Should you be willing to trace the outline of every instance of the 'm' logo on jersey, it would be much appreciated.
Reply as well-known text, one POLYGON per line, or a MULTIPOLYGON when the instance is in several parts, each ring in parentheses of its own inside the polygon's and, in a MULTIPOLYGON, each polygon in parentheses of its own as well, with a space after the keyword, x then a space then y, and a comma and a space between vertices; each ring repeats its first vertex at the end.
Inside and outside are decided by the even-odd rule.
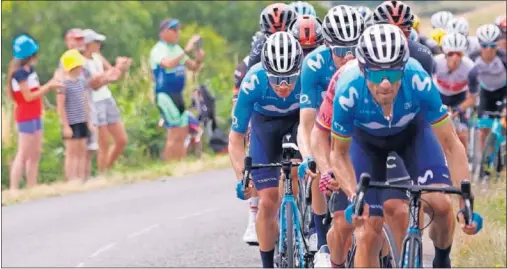
POLYGON ((309 58, 307 62, 308 67, 313 71, 315 72, 321 68, 324 61, 323 57, 321 54, 317 54, 316 59, 316 60, 309 58))
POLYGON ((357 90, 353 87, 352 86, 349 90, 349 94, 348 97, 340 96, 339 99, 339 103, 342 108, 346 111, 348 111, 349 108, 353 108, 355 104, 355 100, 353 100, 358 98, 358 94, 357 90))
POLYGON ((417 89, 418 91, 422 91, 427 90, 428 92, 431 88, 431 80, 427 75, 422 81, 421 78, 416 74, 415 73, 412 79, 412 87, 417 89))
POLYGON ((241 84, 241 89, 244 93, 248 95, 249 93, 249 91, 253 91, 255 89, 255 85, 258 84, 259 84, 259 80, 256 74, 253 74, 250 79, 250 81, 244 81, 242 85, 241 84))
POLYGON ((418 177, 418 183, 421 184, 425 184, 428 180, 429 179, 433 179, 434 175, 432 170, 426 170, 424 176, 422 177, 418 177))

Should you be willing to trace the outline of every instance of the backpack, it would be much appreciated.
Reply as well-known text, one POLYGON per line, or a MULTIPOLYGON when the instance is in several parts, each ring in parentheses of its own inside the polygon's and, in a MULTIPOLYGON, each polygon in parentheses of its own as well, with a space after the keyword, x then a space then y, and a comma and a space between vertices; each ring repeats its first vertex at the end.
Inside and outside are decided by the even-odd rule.
POLYGON ((199 85, 194 91, 192 95, 192 107, 195 107, 198 112, 198 117, 200 122, 205 122, 208 120, 210 120, 212 124, 212 132, 217 128, 216 119, 216 100, 205 85, 199 85))

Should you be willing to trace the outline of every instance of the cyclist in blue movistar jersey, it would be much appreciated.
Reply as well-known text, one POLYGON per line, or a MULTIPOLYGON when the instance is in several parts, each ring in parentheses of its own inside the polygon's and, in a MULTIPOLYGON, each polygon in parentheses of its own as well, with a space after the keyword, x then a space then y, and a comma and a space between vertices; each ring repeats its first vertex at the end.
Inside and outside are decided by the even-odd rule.
POLYGON ((259 36, 252 46, 249 58, 248 64, 247 71, 253 66, 261 61, 261 52, 264 44, 269 35, 281 31, 287 31, 290 25, 298 16, 296 12, 293 8, 286 4, 282 3, 276 3, 268 6, 264 8, 260 16, 260 30, 264 35, 259 36))
POLYGON ((304 15, 309 15, 317 17, 317 16, 316 12, 314 8, 310 3, 302 1, 295 1, 297 2, 292 2, 289 6, 293 8, 296 12, 297 14, 301 16, 304 15))
MULTIPOLYGON (((300 101, 301 110, 300 115, 301 121, 298 132, 298 138, 301 153, 305 160, 298 168, 299 177, 304 177, 305 172, 315 177, 307 168, 308 162, 314 158, 310 144, 310 135, 315 122, 316 112, 320 105, 331 78, 337 69, 353 58, 353 50, 360 35, 364 29, 364 23, 361 15, 352 6, 338 5, 329 10, 324 19, 322 30, 325 45, 319 47, 305 57, 303 64, 301 82, 302 89, 300 101)), ((325 253, 326 237, 329 227, 324 227, 323 220, 327 212, 325 200, 319 189, 319 180, 313 180, 312 185, 312 205, 314 222, 316 226, 317 239, 317 251, 314 263, 316 267, 331 267, 329 254, 325 253)), ((317 162, 323 177, 331 169, 324 163, 317 162)))
MULTIPOLYGON (((299 101, 300 83, 299 78, 301 66, 303 59, 303 52, 299 42, 288 32, 278 32, 268 38, 262 49, 262 62, 252 67, 246 75, 241 85, 237 103, 235 107, 232 126, 229 138, 229 152, 233 168, 239 180, 236 187, 237 198, 244 200, 250 196, 250 187, 243 193, 241 181, 245 154, 244 135, 251 119, 251 133, 249 153, 254 164, 277 162, 281 159, 283 137, 287 134, 291 134, 290 140, 296 144, 297 128, 299 121, 299 101)), ((274 248, 277 237, 278 229, 277 215, 280 198, 278 187, 280 169, 272 168, 266 168, 252 171, 253 182, 260 198, 256 226, 263 268, 274 268, 274 248)))
MULTIPOLYGON (((421 185, 451 185, 451 178, 456 186, 463 180, 470 178, 465 150, 456 135, 449 119, 446 106, 442 104, 439 94, 432 83, 429 75, 415 59, 409 57, 409 47, 405 36, 399 28, 386 24, 381 24, 367 28, 360 38, 356 49, 357 65, 344 71, 336 83, 332 121, 333 144, 330 158, 335 174, 343 190, 351 202, 355 199, 356 185, 360 175, 365 172, 371 174, 374 181, 385 181, 386 159, 389 152, 396 151, 405 162, 411 178, 421 185)), ((355 267, 379 267, 378 255, 382 247, 383 203, 397 194, 395 190, 369 190, 366 194, 366 202, 362 216, 351 216, 356 230, 356 239, 357 247, 354 263, 355 267)), ((434 219, 429 229, 435 248, 433 267, 450 267, 450 252, 454 233, 455 221, 450 197, 439 193, 422 194, 430 206, 424 208, 427 214, 432 214, 434 219)), ((474 223, 465 226, 463 214, 459 211, 458 220, 463 231, 468 234, 474 234, 481 229, 482 217, 474 212, 474 223)), ((465 203, 461 198, 460 207, 465 203)), ((403 231, 408 226, 406 222, 403 231)))

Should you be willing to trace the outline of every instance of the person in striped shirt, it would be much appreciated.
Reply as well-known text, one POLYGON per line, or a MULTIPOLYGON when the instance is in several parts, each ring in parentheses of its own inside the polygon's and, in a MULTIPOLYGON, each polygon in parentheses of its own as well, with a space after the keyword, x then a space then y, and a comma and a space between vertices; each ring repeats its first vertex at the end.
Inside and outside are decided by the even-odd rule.
POLYGON ((65 173, 67 180, 72 180, 76 179, 83 180, 86 178, 87 148, 87 140, 95 129, 89 118, 90 109, 88 102, 89 95, 87 91, 88 86, 85 79, 82 75, 85 59, 77 49, 67 50, 61 57, 60 60, 63 70, 62 83, 66 86, 58 90, 57 101, 57 108, 62 128, 62 133, 65 145, 65 173))

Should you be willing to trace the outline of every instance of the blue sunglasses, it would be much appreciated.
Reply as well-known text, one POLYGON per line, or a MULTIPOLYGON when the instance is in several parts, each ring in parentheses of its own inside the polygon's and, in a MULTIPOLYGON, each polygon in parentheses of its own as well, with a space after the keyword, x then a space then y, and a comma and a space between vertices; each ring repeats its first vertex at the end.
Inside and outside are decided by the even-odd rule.
POLYGON ((384 79, 386 79, 391 83, 395 83, 399 81, 400 81, 403 76, 404 72, 404 71, 403 67, 402 69, 397 69, 377 70, 373 70, 365 69, 365 71, 366 79, 371 82, 375 84, 381 84, 384 79))
POLYGON ((283 76, 272 75, 268 74, 268 82, 274 85, 280 85, 284 83, 288 85, 291 85, 296 84, 300 76, 300 72, 298 72, 296 73, 291 75, 283 76))
POLYGON ((482 43, 480 44, 482 48, 486 48, 488 47, 493 49, 497 47, 497 44, 495 43, 482 43))
POLYGON ((344 57, 348 55, 349 54, 355 56, 355 47, 348 47, 332 46, 330 48, 333 54, 337 57, 344 57))

